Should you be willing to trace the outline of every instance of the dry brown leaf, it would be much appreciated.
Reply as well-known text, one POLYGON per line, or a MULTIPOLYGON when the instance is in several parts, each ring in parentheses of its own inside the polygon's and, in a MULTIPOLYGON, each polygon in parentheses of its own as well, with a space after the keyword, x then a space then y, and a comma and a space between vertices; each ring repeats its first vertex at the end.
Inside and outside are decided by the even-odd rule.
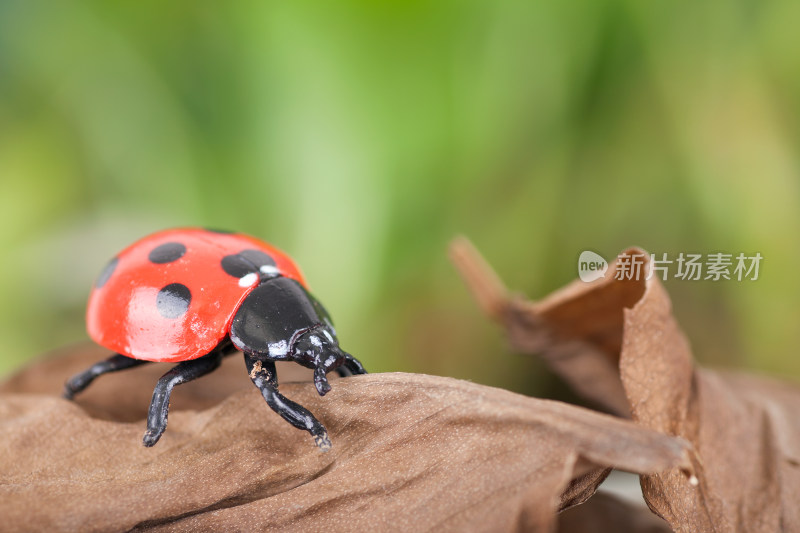
POLYGON ((557 533, 670 533, 672 530, 666 522, 656 516, 645 506, 643 502, 636 504, 625 501, 601 490, 585 503, 566 510, 559 515, 557 533))
MULTIPOLYGON (((336 380, 326 398, 318 398, 311 383, 282 384, 282 392, 311 409, 328 427, 334 446, 329 453, 320 453, 306 433, 294 429, 269 410, 257 390, 250 385, 238 356, 226 361, 218 374, 176 389, 167 432, 155 448, 142 448, 143 417, 155 379, 165 367, 152 365, 102 377, 75 404, 57 397, 65 378, 98 358, 97 350, 80 349, 33 365, 0 386, 0 510, 4 531, 99 531, 137 529, 180 531, 247 531, 277 529, 292 531, 553 531, 557 510, 588 499, 611 467, 642 473, 691 469, 687 443, 614 417, 557 402, 530 398, 493 388, 447 378, 399 373, 368 375, 336 380)), ((282 369, 284 381, 293 367, 282 369)), ((688 487, 687 475, 679 474, 688 487)))
MULTIPOLYGON (((723 374, 695 368, 688 342, 671 313, 670 299, 656 275, 649 280, 616 280, 616 262, 611 264, 603 279, 588 283, 577 281, 535 303, 509 293, 470 243, 462 238, 452 243, 451 256, 484 311, 506 328, 513 347, 521 352, 539 355, 579 393, 613 413, 663 433, 684 437, 695 446, 699 487, 693 488, 677 471, 641 476, 643 492, 649 506, 679 532, 749 532, 800 531, 800 416, 800 389, 791 385, 749 376, 723 374)), ((641 255, 646 273, 649 257, 642 250, 632 249, 623 253, 641 255)))

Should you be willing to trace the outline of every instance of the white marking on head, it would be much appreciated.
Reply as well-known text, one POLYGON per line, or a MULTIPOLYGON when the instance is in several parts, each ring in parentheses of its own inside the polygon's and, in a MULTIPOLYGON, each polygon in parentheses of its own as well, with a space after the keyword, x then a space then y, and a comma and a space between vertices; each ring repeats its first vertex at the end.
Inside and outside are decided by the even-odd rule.
POLYGON ((281 274, 279 270, 276 266, 272 265, 265 265, 260 268, 260 272, 265 275, 275 276, 276 275, 281 274))
POLYGON ((268 349, 270 356, 277 357, 281 357, 285 356, 288 352, 288 343, 284 340, 275 343, 271 343, 268 345, 268 349))
POLYGON ((323 329, 323 333, 328 339, 331 343, 335 343, 335 341, 332 336, 327 330, 323 329))
POLYGON ((252 285, 257 282, 259 278, 258 274, 251 272, 240 278, 238 284, 242 287, 248 287, 252 285))
POLYGON ((310 342, 314 345, 318 347, 322 347, 322 343, 318 336, 312 335, 309 338, 310 342))

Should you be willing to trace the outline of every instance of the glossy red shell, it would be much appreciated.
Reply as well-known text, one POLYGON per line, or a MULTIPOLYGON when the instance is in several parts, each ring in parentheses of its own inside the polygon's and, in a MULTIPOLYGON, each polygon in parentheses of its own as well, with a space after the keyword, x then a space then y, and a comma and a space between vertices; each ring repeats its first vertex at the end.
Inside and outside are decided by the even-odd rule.
POLYGON ((291 258, 271 245, 246 235, 221 233, 200 229, 188 228, 163 231, 143 238, 118 254, 109 276, 110 265, 91 292, 87 310, 87 329, 92 339, 108 349, 136 359, 167 362, 191 360, 207 354, 227 336, 231 322, 242 301, 258 284, 258 276, 238 278, 225 272, 222 266, 223 257, 247 250, 258 250, 267 254, 273 259, 279 273, 306 285, 301 273, 291 258), (191 292, 188 306, 180 316, 168 318, 160 314, 157 304, 159 292, 169 284, 183 284, 191 292), (186 249, 179 258, 163 263, 153 262, 150 258, 151 251, 168 243, 179 243, 186 249))

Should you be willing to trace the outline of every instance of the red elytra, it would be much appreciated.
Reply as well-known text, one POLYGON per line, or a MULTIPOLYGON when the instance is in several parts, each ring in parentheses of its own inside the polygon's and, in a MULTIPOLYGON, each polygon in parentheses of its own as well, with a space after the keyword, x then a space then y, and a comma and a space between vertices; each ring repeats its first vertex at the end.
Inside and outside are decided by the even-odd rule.
POLYGON ((87 310, 87 328, 90 336, 97 343, 113 351, 135 359, 162 362, 188 361, 208 354, 227 336, 233 317, 244 299, 260 283, 257 275, 238 277, 225 271, 222 263, 224 258, 248 251, 257 251, 268 255, 274 263, 273 269, 281 275, 295 280, 307 289, 306 283, 298 267, 290 257, 270 244, 242 234, 230 234, 195 228, 184 228, 162 231, 141 239, 118 254, 107 267, 91 292, 87 310))

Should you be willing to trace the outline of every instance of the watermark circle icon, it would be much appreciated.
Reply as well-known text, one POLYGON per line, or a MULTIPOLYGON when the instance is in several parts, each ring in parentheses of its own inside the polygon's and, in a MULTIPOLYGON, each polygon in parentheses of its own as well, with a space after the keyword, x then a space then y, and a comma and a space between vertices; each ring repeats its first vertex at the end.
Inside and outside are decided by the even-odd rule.
POLYGON ((608 269, 608 262, 600 255, 590 250, 586 250, 581 253, 578 260, 578 270, 579 278, 585 282, 591 282, 603 277, 608 269))

